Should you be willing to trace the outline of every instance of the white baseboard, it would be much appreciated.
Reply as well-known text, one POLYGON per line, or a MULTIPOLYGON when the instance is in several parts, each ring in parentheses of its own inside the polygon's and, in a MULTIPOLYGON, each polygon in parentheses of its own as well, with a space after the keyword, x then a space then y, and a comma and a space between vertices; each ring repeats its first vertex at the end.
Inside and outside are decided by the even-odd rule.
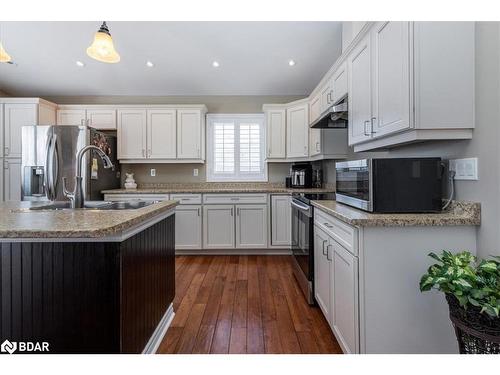
POLYGON ((171 303, 155 330, 150 338, 148 342, 143 350, 142 354, 155 354, 159 347, 173 319, 175 315, 173 308, 173 304, 171 303))
POLYGON ((291 255, 292 253, 290 249, 183 249, 179 249, 174 252, 178 255, 291 255))

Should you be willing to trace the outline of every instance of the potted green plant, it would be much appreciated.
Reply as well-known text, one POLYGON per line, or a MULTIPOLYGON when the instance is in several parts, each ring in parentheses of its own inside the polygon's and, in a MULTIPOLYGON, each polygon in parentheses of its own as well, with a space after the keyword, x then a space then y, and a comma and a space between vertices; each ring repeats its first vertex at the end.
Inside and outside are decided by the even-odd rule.
POLYGON ((500 354, 500 257, 478 261, 470 252, 463 252, 454 254, 449 251, 443 251, 440 257, 433 252, 428 255, 438 262, 430 266, 420 281, 420 291, 426 291, 436 289, 444 293, 450 309, 450 318, 454 326, 459 345, 460 353, 491 353, 500 354))

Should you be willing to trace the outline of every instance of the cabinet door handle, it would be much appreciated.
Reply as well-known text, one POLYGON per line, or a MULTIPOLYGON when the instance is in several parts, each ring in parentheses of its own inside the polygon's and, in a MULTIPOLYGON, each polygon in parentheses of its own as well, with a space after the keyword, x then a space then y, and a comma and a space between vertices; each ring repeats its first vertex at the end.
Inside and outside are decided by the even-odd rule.
POLYGON ((324 225, 328 228, 332 228, 334 227, 330 224, 325 222, 324 225))
POLYGON ((233 216, 233 208, 231 208, 231 216, 233 216))
POLYGON ((332 260, 329 256, 330 252, 329 251, 329 247, 333 245, 330 244, 328 245, 327 246, 327 251, 326 256, 328 261, 332 261, 332 260))
POLYGON ((372 117, 371 120, 371 134, 375 134, 377 132, 375 131, 374 130, 374 126, 373 124, 376 119, 376 117, 372 117))
POLYGON ((325 250, 325 243, 329 241, 327 240, 323 240, 322 247, 322 252, 324 256, 326 255, 325 250))
POLYGON ((368 120, 366 121, 364 121, 364 134, 365 136, 369 136, 370 134, 371 133, 367 133, 367 124, 371 122, 368 120))
POLYGON ((142 156, 145 157, 145 149, 142 149, 142 156))
POLYGON ((240 214, 240 208, 237 208, 236 211, 237 216, 241 215, 240 214))
POLYGON ((81 119, 80 124, 82 126, 84 126, 84 119, 81 119))
POLYGON ((9 147, 6 146, 5 145, 4 150, 6 156, 9 155, 10 151, 9 147))
POLYGON ((9 169, 9 162, 6 160, 4 163, 4 169, 9 169))
POLYGON ((199 148, 197 149, 198 157, 201 157, 201 153, 199 148))
POLYGON ((200 208, 197 208, 197 214, 199 218, 200 215, 200 208))
POLYGON ((152 153, 150 148, 148 151, 148 157, 151 157, 152 153))
POLYGON ((268 152, 268 157, 272 156, 271 155, 271 150, 269 147, 268 152))
POLYGON ((320 149, 319 142, 316 142, 316 151, 318 151, 319 153, 320 149))
POLYGON ((307 155, 307 146, 304 146, 304 155, 307 155))

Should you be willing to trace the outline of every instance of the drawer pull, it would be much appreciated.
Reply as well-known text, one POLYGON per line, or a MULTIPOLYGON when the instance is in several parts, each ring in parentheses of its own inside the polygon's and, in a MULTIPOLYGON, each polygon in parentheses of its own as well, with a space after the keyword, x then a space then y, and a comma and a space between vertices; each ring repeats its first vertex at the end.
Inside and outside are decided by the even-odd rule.
POLYGON ((329 241, 327 240, 323 240, 322 247, 322 251, 324 256, 328 254, 325 253, 325 243, 329 241))

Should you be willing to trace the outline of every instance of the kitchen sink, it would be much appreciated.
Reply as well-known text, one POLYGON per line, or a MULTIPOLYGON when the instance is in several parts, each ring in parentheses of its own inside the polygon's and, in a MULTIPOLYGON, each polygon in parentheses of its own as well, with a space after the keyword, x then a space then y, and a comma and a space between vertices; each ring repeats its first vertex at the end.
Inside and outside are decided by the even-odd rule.
MULTIPOLYGON (((145 207, 154 204, 160 201, 131 201, 121 202, 99 201, 86 201, 82 209, 87 210, 122 210, 137 209, 145 207)), ((41 211, 48 210, 71 210, 71 203, 66 201, 62 202, 53 202, 49 204, 41 206, 31 207, 30 206, 29 210, 41 211)))

